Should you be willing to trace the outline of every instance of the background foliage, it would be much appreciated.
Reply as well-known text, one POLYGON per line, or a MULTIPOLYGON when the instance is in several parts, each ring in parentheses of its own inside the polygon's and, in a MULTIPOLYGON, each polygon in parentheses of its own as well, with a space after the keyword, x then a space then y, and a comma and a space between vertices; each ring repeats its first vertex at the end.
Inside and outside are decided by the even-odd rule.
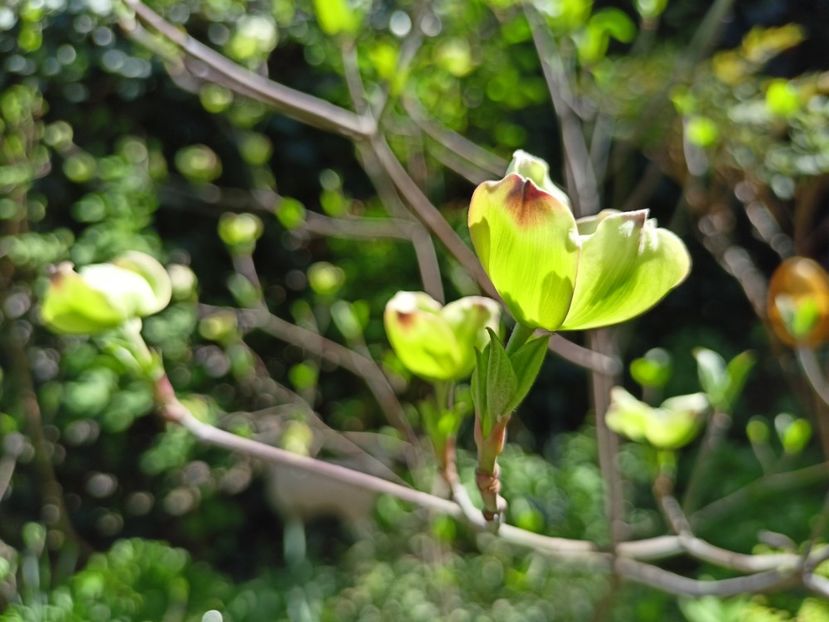
MULTIPOLYGON (((354 510, 346 490, 332 512, 293 512, 280 496, 279 475, 247 458, 201 447, 185 432, 154 419, 151 390, 128 375, 117 357, 85 339, 56 339, 38 324, 37 307, 51 265, 68 259, 82 266, 137 248, 194 272, 197 288, 181 268, 173 305, 144 323, 147 341, 162 350, 172 383, 199 416, 243 435, 365 467, 370 453, 399 473, 409 451, 364 384, 343 370, 212 308, 249 307, 256 298, 248 268, 218 221, 224 212, 259 214, 262 230, 253 255, 265 300, 274 314, 379 360, 417 427, 415 404, 428 391, 396 362, 383 335, 382 308, 397 289, 421 289, 417 257, 406 240, 319 235, 316 218, 401 218, 401 207, 376 191, 350 141, 300 124, 219 86, 195 80, 167 42, 129 32, 130 12, 113 0, 10 0, 0 7, 0 443, 0 620, 200 620, 207 609, 221 610, 227 620, 321 619, 586 620, 595 614, 618 620, 821 620, 829 617, 827 605, 798 591, 726 601, 678 599, 626 584, 604 613, 607 578, 474 534, 450 519, 426 516, 386 498, 354 510), (345 455, 331 439, 346 438, 362 451, 345 455), (321 417, 311 420, 294 395, 306 400, 321 417)), ((729 18, 706 39, 705 2, 536 2, 577 80, 575 88, 615 146, 606 152, 605 207, 645 207, 686 241, 694 258, 693 276, 658 308, 617 331, 624 364, 659 346, 673 359, 668 383, 643 389, 649 400, 700 390, 693 349, 708 346, 728 358, 750 348, 758 362, 731 414, 727 440, 708 457, 698 492, 697 534, 722 546, 749 551, 764 529, 774 547, 809 538, 825 487, 826 413, 802 379, 789 352, 770 337, 763 323, 764 281, 782 257, 795 253, 827 262, 826 194, 828 81, 821 44, 829 33, 828 4, 758 0, 733 3, 729 18), (758 485, 731 505, 712 502, 765 474, 795 470, 802 475, 784 489, 758 485), (800 417, 811 420, 815 437, 785 440, 789 422, 800 417)), ((564 169, 558 127, 525 13, 511 0, 430 3, 156 0, 151 7, 243 66, 350 109, 353 104, 344 75, 355 60, 370 102, 390 95, 385 121, 391 146, 453 227, 463 237, 471 182, 492 178, 518 147, 546 157, 555 173, 564 169), (491 151, 480 170, 464 165, 444 138, 452 131, 491 151), (424 12, 422 44, 407 64, 412 18, 424 12)), ((536 532, 608 542, 586 371, 552 356, 510 433, 511 444, 502 461, 512 523, 536 532)), ((655 536, 665 529, 649 490, 654 456, 641 446, 623 445, 620 456, 633 536, 655 536)), ((470 278, 438 247, 448 299, 478 291, 470 278)), ((698 562, 676 561, 673 569, 701 577, 723 572, 698 562)), ((678 489, 686 485, 700 441, 682 453, 678 489)), ((463 476, 472 482, 473 458, 462 451, 463 476)), ((624 372, 623 384, 636 391, 641 377, 624 372)), ((413 475, 422 486, 431 480, 426 469, 413 475)), ((461 439, 472 448, 468 424, 461 439)))

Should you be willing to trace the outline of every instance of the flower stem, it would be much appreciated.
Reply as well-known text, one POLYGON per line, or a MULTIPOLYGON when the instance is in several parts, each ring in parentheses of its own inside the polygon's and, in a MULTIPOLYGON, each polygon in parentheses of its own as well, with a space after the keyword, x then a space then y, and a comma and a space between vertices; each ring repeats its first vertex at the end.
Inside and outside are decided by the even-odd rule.
POLYGON ((534 328, 523 324, 520 322, 516 322, 507 344, 506 347, 506 352, 508 355, 512 354, 528 341, 533 334, 535 330, 534 328))

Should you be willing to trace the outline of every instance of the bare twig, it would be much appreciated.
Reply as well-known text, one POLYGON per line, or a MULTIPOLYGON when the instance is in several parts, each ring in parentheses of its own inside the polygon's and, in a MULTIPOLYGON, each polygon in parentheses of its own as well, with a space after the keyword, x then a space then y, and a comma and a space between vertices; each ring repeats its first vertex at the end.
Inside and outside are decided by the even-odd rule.
MULTIPOLYGON (((596 430, 600 467, 605 485, 605 507, 610 526, 610 534, 614 544, 623 541, 626 537, 627 528, 624 517, 624 504, 621 475, 617 463, 619 444, 618 436, 608 428, 605 418, 609 403, 611 389, 618 380, 613 375, 594 372, 590 375, 593 405, 595 412, 596 430)), ((589 342, 594 351, 604 352, 613 349, 612 339, 608 328, 589 332, 589 342)))
POLYGON ((380 407, 393 425, 403 433, 409 442, 416 443, 417 438, 394 391, 385 375, 373 360, 349 348, 307 329, 289 322, 263 309, 231 309, 206 305, 200 305, 203 310, 210 312, 219 311, 230 311, 236 313, 243 328, 260 330, 290 344, 314 354, 319 357, 353 373, 363 379, 380 407))
POLYGON ((627 558, 617 557, 614 563, 615 571, 627 579, 649 586, 670 594, 695 597, 710 595, 721 597, 764 592, 798 583, 796 569, 781 570, 773 569, 742 577, 718 580, 700 580, 684 577, 655 566, 627 558))
POLYGON ((802 347, 796 350, 797 359, 806 378, 815 393, 825 404, 829 405, 829 384, 813 349, 802 347))
MULTIPOLYGON (((472 253, 414 181, 377 131, 376 124, 351 112, 252 73, 237 65, 194 39, 165 20, 138 0, 124 0, 135 11, 137 16, 175 44, 186 54, 203 63, 224 79, 224 84, 239 93, 267 103, 283 113, 311 125, 349 136, 356 141, 368 140, 372 151, 405 201, 429 231, 443 243, 449 252, 480 285, 487 294, 497 298, 497 294, 472 253)), ((550 350, 577 365, 613 374, 621 366, 615 358, 592 352, 555 334, 550 341, 550 350)))
POLYGON ((2 501, 10 486, 17 462, 17 458, 13 455, 5 454, 0 459, 0 502, 2 501))
POLYGON ((683 498, 682 508, 685 513, 693 512, 697 507, 704 480, 704 476, 708 474, 712 455, 723 439, 731 423, 730 416, 716 409, 708 421, 702 444, 697 454, 683 498))
POLYGON ((362 117, 336 105, 270 80, 236 64, 190 36, 183 30, 172 25, 139 0, 123 0, 136 14, 139 18, 178 46, 191 57, 199 61, 220 76, 241 93, 274 107, 290 117, 318 128, 332 131, 351 138, 365 138, 375 133, 375 125, 370 118, 362 117))
POLYGON ((748 503, 762 496, 769 496, 789 492, 805 486, 815 485, 829 479, 829 462, 824 462, 793 471, 766 475, 703 507, 690 515, 692 525, 698 525, 710 522, 721 518, 733 510, 742 508, 748 503))
MULTIPOLYGON (((676 541, 665 538, 620 544, 613 558, 600 551, 591 542, 559 538, 532 533, 510 525, 502 525, 494 536, 515 545, 526 547, 550 556, 584 563, 608 571, 612 566, 622 578, 654 587, 672 594, 693 596, 708 595, 722 596, 765 591, 797 583, 801 565, 788 563, 791 556, 739 556, 735 559, 757 559, 750 567, 762 567, 776 563, 776 567, 745 576, 715 581, 702 581, 691 579, 635 559, 628 555, 637 552, 652 555, 655 550, 676 551, 676 541)), ((202 442, 269 462, 310 472, 380 494, 386 494, 417 506, 459 519, 471 518, 470 527, 485 528, 473 509, 461 507, 458 503, 342 466, 299 455, 221 430, 196 418, 178 401, 165 375, 156 382, 155 393, 160 413, 167 421, 183 426, 202 442)), ((815 584, 807 574, 804 578, 810 588, 819 593, 823 586, 815 584)))
POLYGON ((554 108, 561 125, 561 132, 568 172, 572 177, 575 186, 569 194, 576 203, 579 215, 584 216, 598 212, 600 204, 599 189, 588 147, 575 108, 568 78, 552 37, 544 25, 536 9, 529 4, 525 4, 524 9, 532 34, 533 39, 554 108))

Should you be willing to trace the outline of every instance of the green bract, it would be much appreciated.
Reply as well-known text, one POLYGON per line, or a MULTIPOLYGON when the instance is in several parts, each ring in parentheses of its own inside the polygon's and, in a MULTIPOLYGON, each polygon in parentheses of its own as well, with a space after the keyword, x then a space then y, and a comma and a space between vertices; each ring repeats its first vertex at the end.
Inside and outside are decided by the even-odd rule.
POLYGON ((634 397, 621 387, 614 387, 611 392, 611 402, 606 415, 607 425, 614 431, 636 442, 646 442, 660 449, 679 449, 693 440, 700 430, 704 413, 710 408, 705 394, 698 393, 674 397, 666 400, 658 407, 652 407, 634 397))
POLYGON ((386 305, 384 316, 385 329, 390 342, 398 358, 413 373, 427 380, 436 381, 460 380, 471 373, 475 364, 475 348, 483 345, 486 341, 486 328, 497 329, 500 313, 498 304, 490 299, 476 296, 466 297, 443 306, 423 292, 412 292, 400 291, 386 305))
POLYGON ((89 265, 76 272, 69 263, 59 264, 44 297, 41 313, 44 323, 55 332, 69 334, 94 334, 117 328, 132 319, 146 316, 158 312, 169 303, 171 286, 165 270, 156 260, 142 253, 131 252, 110 263, 89 265))
POLYGON ((646 210, 623 212, 606 210, 594 216, 576 220, 563 193, 551 183, 545 169, 522 152, 518 152, 505 179, 480 184, 472 196, 468 219, 472 242, 484 268, 515 318, 525 325, 552 330, 582 330, 623 322, 649 309, 685 278, 690 270, 690 257, 682 241, 671 232, 657 227, 646 210))

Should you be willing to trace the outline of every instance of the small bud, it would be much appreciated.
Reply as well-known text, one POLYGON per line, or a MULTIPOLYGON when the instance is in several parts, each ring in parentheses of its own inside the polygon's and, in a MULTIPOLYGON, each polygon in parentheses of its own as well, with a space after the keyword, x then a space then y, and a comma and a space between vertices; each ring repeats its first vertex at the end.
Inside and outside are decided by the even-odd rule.
POLYGON ((172 297, 176 300, 188 300, 193 298, 196 293, 198 282, 196 275, 188 266, 180 264, 173 264, 168 269, 172 287, 172 297))
POLYGON ((262 234, 264 228, 261 221, 256 215, 245 213, 240 214, 226 213, 221 216, 218 226, 219 236, 233 254, 248 254, 253 252, 257 241, 262 234))
POLYGON ((319 295, 329 297, 335 295, 343 285, 345 281, 345 272, 340 268, 328 262, 316 262, 309 267, 308 272, 308 282, 314 292, 319 295))
POLYGON ((783 262, 773 274, 769 284, 768 317, 771 325, 778 338, 786 344, 794 347, 819 345, 829 339, 829 275, 816 261, 802 257, 793 257, 783 262))
POLYGON ((140 313, 141 316, 154 314, 163 309, 169 304, 172 292, 172 286, 169 274, 159 262, 149 255, 138 251, 128 251, 111 262, 117 266, 131 271, 144 278, 153 290, 154 300, 147 299, 140 313))
POLYGON ((384 320, 387 336, 398 358, 412 373, 432 381, 457 380, 467 377, 475 365, 475 348, 485 343, 487 327, 497 328, 500 312, 498 304, 488 298, 473 296, 460 299, 443 307, 428 295, 421 292, 398 292, 386 305, 384 320))
MULTIPOLYGON (((66 334, 95 334, 116 328, 133 319, 156 313, 166 305, 169 298, 164 299, 164 285, 159 273, 155 274, 161 282, 155 284, 159 289, 155 291, 147 278, 135 271, 111 263, 88 265, 76 273, 68 262, 58 266, 50 279, 50 284, 45 294, 41 311, 43 321, 53 331, 66 334)), ((151 258, 144 256, 140 261, 144 263, 144 268, 153 271, 164 269, 151 258)))

